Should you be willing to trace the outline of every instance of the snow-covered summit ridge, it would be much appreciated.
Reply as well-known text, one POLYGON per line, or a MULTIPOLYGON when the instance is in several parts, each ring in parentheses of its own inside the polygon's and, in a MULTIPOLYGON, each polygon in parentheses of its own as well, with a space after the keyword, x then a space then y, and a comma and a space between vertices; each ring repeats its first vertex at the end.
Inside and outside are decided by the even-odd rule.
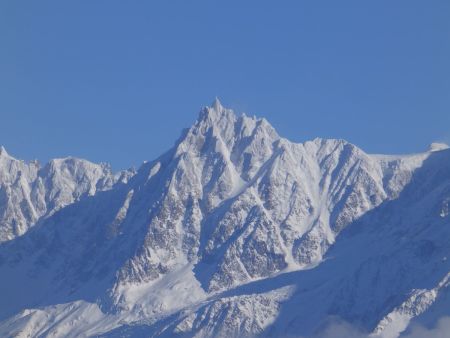
POLYGON ((226 135, 229 132, 226 138, 235 137, 240 137, 242 133, 246 134, 257 126, 260 128, 266 128, 268 133, 272 135, 272 138, 276 139, 280 138, 273 127, 268 122, 265 118, 249 117, 244 113, 239 116, 231 109, 225 108, 217 97, 216 97, 210 106, 203 107, 200 112, 197 121, 191 129, 201 125, 202 126, 207 129, 212 127, 218 130, 222 135, 226 135))
POLYGON ((104 163, 95 164, 86 160, 70 157, 51 160, 42 167, 37 161, 26 162, 15 158, 7 153, 3 145, 0 149, 0 242, 7 241, 24 234, 43 217, 48 217, 58 210, 78 200, 84 196, 93 196, 96 192, 110 189, 118 182, 125 182, 133 175, 132 171, 124 171, 116 174, 112 173, 109 165, 104 163))

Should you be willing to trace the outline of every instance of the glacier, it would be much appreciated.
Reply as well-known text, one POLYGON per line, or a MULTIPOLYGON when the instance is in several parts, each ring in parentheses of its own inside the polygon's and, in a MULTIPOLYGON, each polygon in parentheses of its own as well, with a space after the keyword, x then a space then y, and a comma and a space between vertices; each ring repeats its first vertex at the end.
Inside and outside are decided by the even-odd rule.
POLYGON ((203 108, 194 124, 183 132, 172 148, 155 160, 146 162, 138 169, 113 173, 108 165, 73 158, 55 159, 42 167, 35 161, 27 163, 14 158, 1 148, 0 157, 0 336, 15 337, 316 337, 334 317, 350 324, 365 336, 387 338, 400 337, 412 324, 435 325, 441 317, 449 315, 450 237, 449 203, 450 199, 450 151, 445 144, 432 144, 427 152, 407 155, 368 154, 346 140, 318 139, 296 144, 280 136, 266 119, 234 114, 216 99, 210 106, 203 108))

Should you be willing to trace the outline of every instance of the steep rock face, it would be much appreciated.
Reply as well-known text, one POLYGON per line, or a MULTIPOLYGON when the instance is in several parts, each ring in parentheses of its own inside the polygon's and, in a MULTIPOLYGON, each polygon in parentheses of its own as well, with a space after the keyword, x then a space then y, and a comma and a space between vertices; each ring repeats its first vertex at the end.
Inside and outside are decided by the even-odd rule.
MULTIPOLYGON (((34 332, 34 323, 47 315, 56 335, 66 335, 70 320, 57 314, 72 307, 78 318, 85 318, 87 310, 100 317, 98 325, 89 322, 89 332, 93 335, 110 331, 111 336, 120 336, 128 331, 159 336, 240 336, 271 333, 276 334, 313 333, 315 326, 331 314, 353 322, 366 323, 365 329, 382 331, 393 316, 388 315, 408 299, 401 296, 416 287, 413 271, 408 284, 396 279, 393 271, 408 265, 405 260, 411 250, 434 251, 433 240, 417 241, 418 248, 404 247, 404 253, 383 271, 387 255, 396 255, 398 237, 392 231, 405 223, 407 215, 417 213, 417 230, 427 221, 427 208, 438 208, 441 221, 447 220, 449 197, 442 195, 437 206, 434 194, 437 177, 447 177, 445 172, 436 171, 443 163, 427 164, 430 172, 420 178, 427 184, 415 185, 414 176, 422 166, 446 151, 442 148, 421 154, 406 156, 369 155, 347 141, 317 139, 303 143, 293 143, 279 136, 266 120, 243 115, 239 117, 216 101, 209 107, 203 108, 195 124, 183 133, 172 149, 157 159, 146 163, 134 174, 112 175, 107 167, 75 159, 54 160, 43 168, 13 159, 2 150, 0 180, 12 193, 0 196, 8 236, 13 233, 10 224, 23 223, 21 236, 0 245, 0 319, 5 319, 0 332, 8 332, 21 327, 24 316, 29 316, 22 328, 33 335, 46 329, 42 322, 34 332), (372 293, 370 286, 374 279, 382 283, 372 293), (404 198, 405 194, 420 197, 415 203, 404 198), (64 303, 60 310, 51 306, 64 303)), ((435 290, 437 280, 420 290, 435 290)))
POLYGON ((217 102, 202 111, 196 124, 186 132, 169 155, 168 165, 155 164, 159 171, 151 178, 160 185, 165 182, 157 201, 158 206, 152 209, 144 244, 121 271, 121 282, 146 281, 156 278, 171 269, 187 262, 196 263, 195 274, 204 287, 211 291, 221 290, 288 269, 305 268, 318 263, 341 230, 348 224, 383 201, 396 196, 408 180, 413 169, 420 164, 420 160, 409 161, 405 158, 379 159, 367 155, 356 147, 342 140, 316 140, 302 144, 294 144, 279 137, 267 121, 244 116, 236 117, 233 112, 224 108, 217 102))
MULTIPOLYGON (((201 308, 191 307, 172 316, 169 323, 165 323, 162 330, 156 325, 148 325, 146 332, 159 336, 184 336, 178 332, 181 326, 186 336, 207 337, 214 335, 201 330, 217 325, 220 316, 210 317, 214 309, 220 308, 224 299, 233 302, 220 312, 227 318, 229 311, 235 307, 252 306, 251 294, 269 298, 267 304, 275 303, 271 307, 277 310, 277 316, 264 330, 241 327, 242 331, 227 334, 237 337, 254 334, 264 337, 293 336, 315 336, 330 318, 340 318, 372 337, 394 338, 407 328, 411 320, 426 323, 436 323, 440 317, 449 314, 448 279, 450 268, 448 239, 450 235, 449 218, 441 214, 443 201, 447 200, 450 190, 450 151, 442 151, 428 156, 422 167, 416 170, 410 179, 410 183, 399 194, 397 199, 387 201, 371 211, 367 212, 344 231, 325 255, 325 261, 315 268, 289 272, 241 285, 204 302, 201 308), (291 285, 293 292, 280 302, 273 295, 274 290, 280 290, 291 285), (212 310, 205 316, 204 307, 212 310), (187 331, 185 323, 192 323, 187 331)), ((254 316, 241 313, 231 324, 221 324, 227 329, 254 316)))

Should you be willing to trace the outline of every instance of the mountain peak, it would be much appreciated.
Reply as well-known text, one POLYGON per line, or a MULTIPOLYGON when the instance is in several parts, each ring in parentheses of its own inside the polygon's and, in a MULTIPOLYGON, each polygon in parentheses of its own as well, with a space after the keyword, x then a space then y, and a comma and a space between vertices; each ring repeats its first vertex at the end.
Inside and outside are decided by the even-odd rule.
POLYGON ((215 124, 216 123, 221 120, 234 121, 236 118, 236 116, 232 110, 224 107, 223 106, 218 98, 216 97, 210 106, 204 107, 200 112, 198 120, 199 122, 204 121, 209 121, 215 124))
POLYGON ((226 109, 221 103, 218 97, 216 97, 213 101, 210 106, 206 107, 208 111, 208 115, 214 120, 220 119, 224 114, 230 115, 231 110, 230 109, 226 109))
POLYGON ((9 155, 6 150, 4 146, 1 145, 0 148, 0 156, 9 156, 9 155))
POLYGON ((220 111, 224 109, 224 108, 221 103, 218 97, 216 96, 214 100, 211 105, 212 108, 216 111, 220 111))

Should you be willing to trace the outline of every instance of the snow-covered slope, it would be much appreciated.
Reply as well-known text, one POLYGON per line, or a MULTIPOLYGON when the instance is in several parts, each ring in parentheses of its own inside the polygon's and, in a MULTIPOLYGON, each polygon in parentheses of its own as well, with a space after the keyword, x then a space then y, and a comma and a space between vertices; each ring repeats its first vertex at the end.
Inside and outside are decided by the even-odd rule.
POLYGON ((42 169, 13 159, 2 150, 0 178, 5 191, 12 191, 0 204, 9 213, 4 213, 5 240, 21 235, 0 245, 0 335, 37 336, 92 336, 102 334, 113 337, 184 336, 311 335, 332 316, 337 316, 372 334, 397 336, 413 318, 432 308, 446 288, 447 262, 444 244, 450 224, 447 217, 450 187, 450 151, 435 145, 428 152, 405 156, 370 155, 344 140, 317 139, 303 143, 293 143, 279 136, 266 120, 236 115, 217 101, 203 109, 194 125, 184 132, 173 148, 156 160, 146 163, 134 174, 112 175, 106 167, 71 159, 53 161, 42 169), (20 206, 29 204, 30 216, 20 206))

